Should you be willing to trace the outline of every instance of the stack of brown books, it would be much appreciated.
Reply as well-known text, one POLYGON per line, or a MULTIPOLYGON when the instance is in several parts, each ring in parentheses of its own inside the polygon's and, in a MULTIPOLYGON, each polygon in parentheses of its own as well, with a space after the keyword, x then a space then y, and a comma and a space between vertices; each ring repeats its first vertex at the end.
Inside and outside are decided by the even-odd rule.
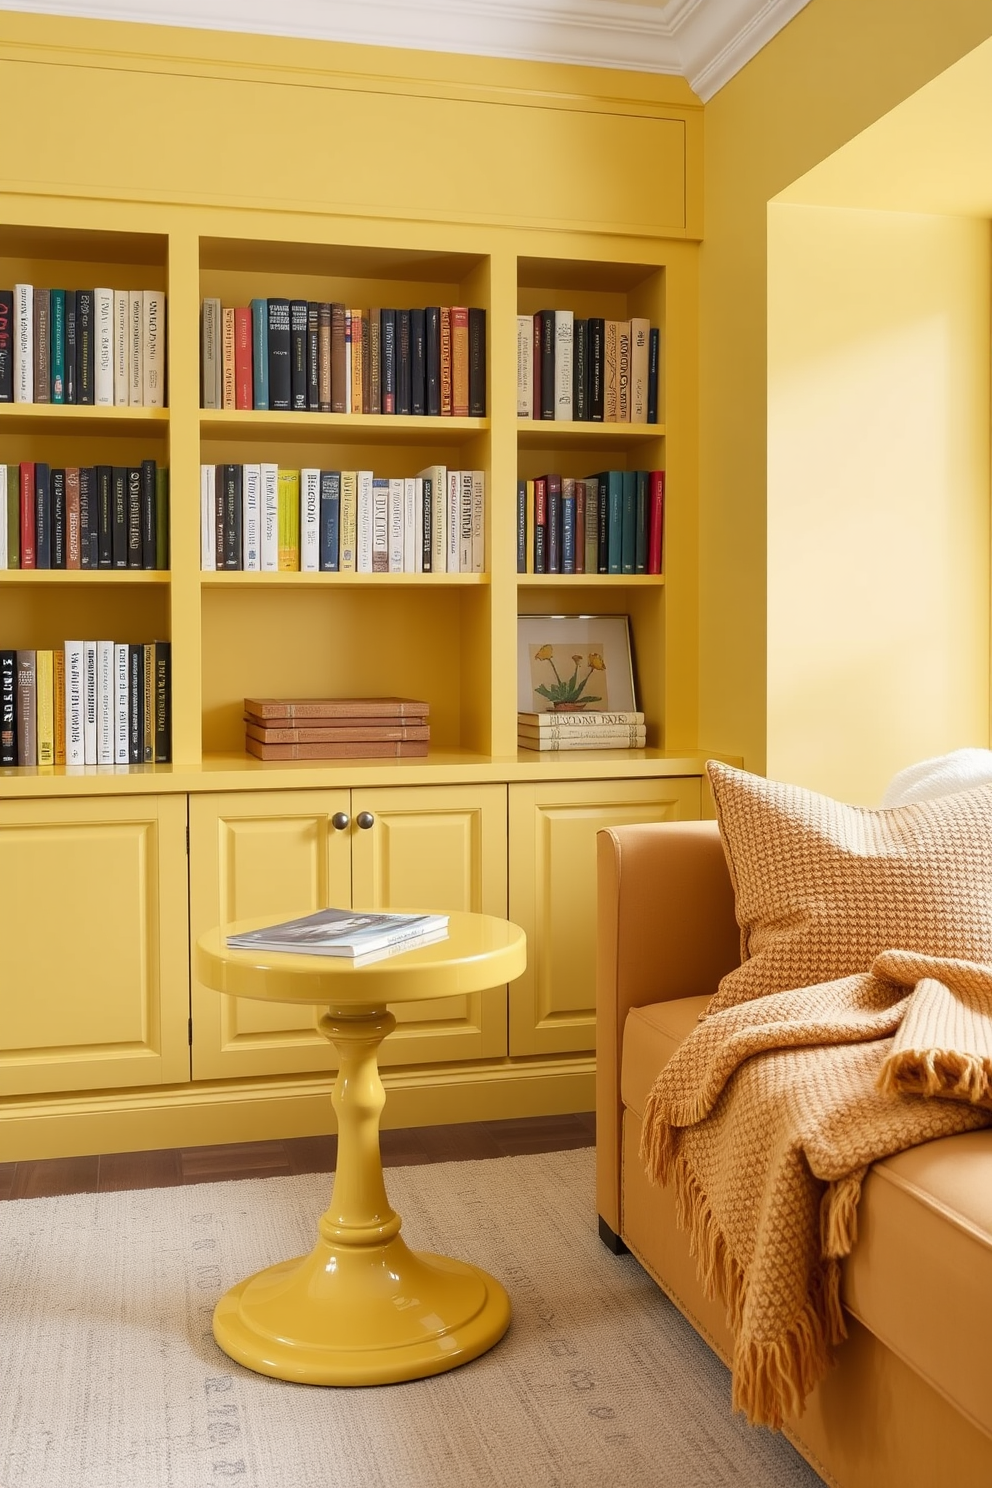
POLYGON ((402 757, 427 756, 429 739, 428 702, 398 697, 370 698, 286 699, 245 699, 246 752, 262 760, 322 760, 343 758, 402 757))

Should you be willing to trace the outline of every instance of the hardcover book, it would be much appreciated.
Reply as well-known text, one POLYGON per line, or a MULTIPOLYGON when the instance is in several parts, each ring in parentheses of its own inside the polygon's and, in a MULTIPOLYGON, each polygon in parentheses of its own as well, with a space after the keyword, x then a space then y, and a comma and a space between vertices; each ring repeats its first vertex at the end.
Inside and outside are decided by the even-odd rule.
POLYGON ((288 411, 292 405, 291 342, 290 303, 288 299, 270 298, 268 302, 268 365, 269 405, 272 410, 288 411))
POLYGON ((13 402, 34 402, 34 365, 33 336, 34 332, 33 287, 29 284, 15 284, 14 293, 13 402))
MULTIPOLYGON (((130 295, 128 290, 115 290, 113 305, 114 324, 113 328, 114 404, 119 407, 128 407, 130 402, 130 351, 131 347, 130 326, 130 295)), ((53 291, 52 316, 53 371, 52 375, 53 401, 57 401, 55 397, 55 385, 56 379, 54 361, 56 304, 54 296, 63 292, 53 291)))
POLYGON ((216 409, 221 407, 221 303, 218 298, 204 297, 201 309, 201 406, 205 409, 216 409))
POLYGON ((34 650, 25 649, 16 651, 16 707, 17 761, 20 766, 37 764, 37 697, 36 654, 34 650))
POLYGON ((468 307, 456 306, 450 308, 452 381, 451 414, 456 417, 467 417, 469 412, 469 362, 468 307))
POLYGON ((253 340, 252 313, 250 307, 235 307, 235 408, 241 410, 250 410, 254 407, 253 390, 253 340))
POLYGON ((384 949, 403 941, 435 932, 445 933, 448 923, 448 915, 362 912, 347 909, 327 908, 307 916, 230 936, 226 940, 229 948, 334 956, 352 957, 384 949))
POLYGON ((486 340, 486 312, 483 308, 470 307, 468 312, 469 320, 469 415, 473 417, 485 417, 487 404, 486 395, 486 365, 487 361, 486 340))
POLYGON ((0 403, 12 403, 14 396, 14 378, 13 374, 14 352, 14 301, 13 290, 0 290, 0 403))
POLYGON ((114 402, 114 291, 109 288, 96 288, 93 292, 94 322, 94 403, 98 406, 112 406, 114 402))
POLYGON ((306 411, 308 407, 308 301, 294 300, 290 302, 290 381, 292 410, 306 411))
POLYGON ((244 711, 246 715, 263 721, 276 720, 295 721, 322 718, 350 719, 399 718, 422 721, 429 713, 428 701, 395 696, 372 697, 306 698, 244 698, 244 711))
POLYGON ((50 315, 50 289, 35 287, 33 295, 33 354, 34 360, 33 379, 35 403, 51 403, 50 374, 50 340, 51 336, 50 315))
POLYGON ((16 680, 16 652, 12 650, 0 650, 0 767, 18 765, 16 706, 17 689, 16 680))
POLYGON ((165 327, 166 300, 164 295, 155 290, 143 290, 142 355, 142 404, 146 407, 164 407, 166 386, 165 327))
MULTIPOLYGON (((50 293, 50 368, 51 400, 53 404, 64 404, 66 400, 65 373, 65 290, 53 289, 50 293)), ((2 307, 0 307, 0 319, 2 319, 2 307)))

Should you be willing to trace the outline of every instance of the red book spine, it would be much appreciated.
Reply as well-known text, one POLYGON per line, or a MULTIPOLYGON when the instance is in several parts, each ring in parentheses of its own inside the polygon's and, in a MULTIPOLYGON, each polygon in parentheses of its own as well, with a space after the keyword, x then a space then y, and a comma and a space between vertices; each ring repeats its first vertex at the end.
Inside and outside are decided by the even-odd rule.
POLYGON ((533 405, 532 418, 539 421, 542 417, 541 388, 542 324, 542 314, 538 312, 533 315, 532 379, 533 395, 533 405))
POLYGON ((665 472, 660 470, 650 472, 648 527, 647 573, 662 574, 662 545, 664 504, 665 472))
POLYGON ((235 309, 235 408, 251 410, 253 406, 252 333, 252 313, 250 308, 240 307, 235 309))
POLYGON ((34 569, 36 565, 35 532, 35 462, 22 462, 19 467, 20 479, 20 565, 22 569, 34 569))

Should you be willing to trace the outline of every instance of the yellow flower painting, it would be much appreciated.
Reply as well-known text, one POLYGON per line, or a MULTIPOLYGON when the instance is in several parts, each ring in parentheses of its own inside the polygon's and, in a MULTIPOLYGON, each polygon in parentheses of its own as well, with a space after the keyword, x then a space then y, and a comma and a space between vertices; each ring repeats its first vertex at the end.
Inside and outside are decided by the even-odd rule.
POLYGON ((530 646, 532 689, 539 699, 538 708, 546 710, 580 710, 591 706, 602 710, 609 707, 607 676, 602 643, 596 643, 580 651, 574 650, 572 645, 559 646, 547 642, 530 646))

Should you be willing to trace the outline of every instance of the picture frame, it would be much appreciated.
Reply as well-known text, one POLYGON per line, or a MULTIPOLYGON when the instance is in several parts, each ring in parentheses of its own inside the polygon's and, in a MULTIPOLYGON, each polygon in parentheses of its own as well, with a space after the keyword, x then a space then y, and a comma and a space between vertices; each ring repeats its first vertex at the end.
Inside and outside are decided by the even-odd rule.
POLYGON ((637 709, 628 614, 602 614, 518 615, 517 698, 518 712, 590 711, 631 712, 637 709))

